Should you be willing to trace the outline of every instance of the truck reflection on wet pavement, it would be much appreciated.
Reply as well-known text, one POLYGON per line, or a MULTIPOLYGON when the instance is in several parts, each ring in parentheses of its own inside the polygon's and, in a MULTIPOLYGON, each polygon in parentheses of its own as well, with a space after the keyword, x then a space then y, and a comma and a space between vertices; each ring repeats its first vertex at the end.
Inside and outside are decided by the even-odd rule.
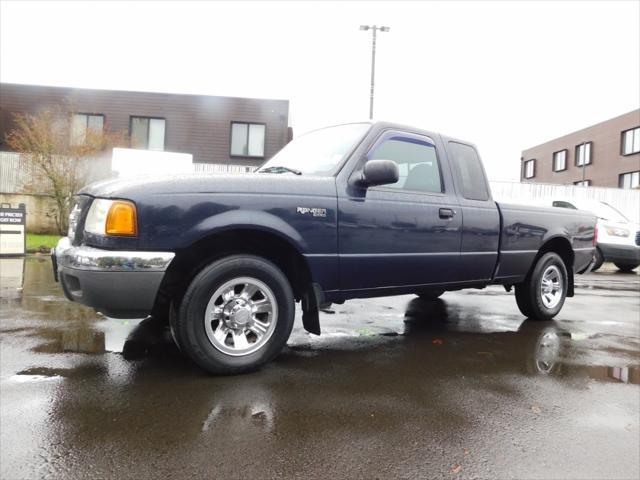
POLYGON ((31 257, 18 266, 3 263, 0 324, 1 478, 92 478, 156 477, 160 475, 259 478, 278 476, 345 477, 418 477, 637 478, 640 474, 640 275, 597 273, 581 279, 577 293, 554 322, 524 322, 510 294, 499 288, 445 294, 440 301, 426 302, 410 296, 348 302, 322 314, 323 336, 308 335, 297 322, 287 348, 275 361, 254 374, 231 377, 209 377, 180 355, 164 326, 152 320, 118 320, 105 318, 86 308, 66 301, 52 278, 49 259, 31 257))

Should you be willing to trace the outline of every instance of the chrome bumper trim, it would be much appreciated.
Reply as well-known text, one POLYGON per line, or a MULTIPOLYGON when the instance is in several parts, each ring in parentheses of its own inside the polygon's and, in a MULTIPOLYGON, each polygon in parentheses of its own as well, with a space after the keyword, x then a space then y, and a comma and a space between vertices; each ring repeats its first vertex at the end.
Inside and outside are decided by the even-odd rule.
POLYGON ((173 252, 122 251, 113 251, 84 246, 72 246, 69 237, 60 239, 55 249, 55 255, 58 266, 81 270, 116 271, 160 272, 165 271, 175 256, 173 252))

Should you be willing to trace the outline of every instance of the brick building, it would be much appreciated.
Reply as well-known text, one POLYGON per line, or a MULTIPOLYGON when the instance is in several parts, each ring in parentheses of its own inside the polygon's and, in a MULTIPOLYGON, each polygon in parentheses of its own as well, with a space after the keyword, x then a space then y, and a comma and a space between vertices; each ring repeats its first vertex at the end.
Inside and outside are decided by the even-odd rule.
POLYGON ((625 114, 527 149, 522 152, 521 163, 521 181, 554 184, 572 184, 586 186, 630 188, 639 188, 640 182, 640 110, 635 110, 625 114))
POLYGON ((86 129, 100 129, 107 125, 111 131, 124 131, 129 136, 132 148, 178 152, 193 154, 193 162, 245 165, 259 165, 279 151, 291 139, 288 124, 289 100, 274 100, 196 95, 65 88, 1 83, 0 88, 0 149, 8 149, 4 143, 6 133, 12 129, 14 113, 35 113, 39 110, 67 104, 73 106, 73 141, 81 141, 86 129))

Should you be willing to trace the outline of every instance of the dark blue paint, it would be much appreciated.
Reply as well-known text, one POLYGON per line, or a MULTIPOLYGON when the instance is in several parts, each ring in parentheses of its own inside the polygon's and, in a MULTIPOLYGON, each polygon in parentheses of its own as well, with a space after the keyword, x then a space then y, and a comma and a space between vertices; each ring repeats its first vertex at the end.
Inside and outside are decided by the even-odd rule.
POLYGON ((116 249, 183 252, 201 239, 234 229, 253 229, 272 234, 290 243, 306 260, 315 282, 322 286, 330 300, 413 292, 427 286, 439 286, 448 289, 521 281, 528 271, 537 252, 546 241, 559 237, 577 249, 575 271, 587 266, 590 260, 595 218, 583 212, 563 209, 538 209, 498 204, 491 199, 484 201, 466 200, 460 196, 456 186, 461 183, 450 163, 444 143, 450 140, 435 133, 384 123, 376 123, 334 177, 316 177, 284 174, 196 175, 103 182, 89 186, 80 193, 90 196, 131 199, 138 208, 139 238, 103 238, 87 235, 83 242, 96 247, 116 249), (352 182, 351 177, 362 168, 368 154, 384 135, 413 134, 416 141, 436 145, 444 192, 440 194, 423 194, 379 187, 364 189, 352 182), (297 207, 324 208, 326 217, 297 214, 297 207), (440 208, 452 209, 457 213, 450 219, 441 219, 438 213, 440 208))

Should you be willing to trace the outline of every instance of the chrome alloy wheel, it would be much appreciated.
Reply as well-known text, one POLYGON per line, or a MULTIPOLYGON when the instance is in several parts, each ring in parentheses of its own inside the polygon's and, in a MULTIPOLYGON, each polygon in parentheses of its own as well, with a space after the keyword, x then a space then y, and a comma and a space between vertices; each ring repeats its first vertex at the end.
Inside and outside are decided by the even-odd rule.
POLYGON ((218 288, 209 300, 205 313, 204 322, 205 330, 209 340, 215 348, 224 353, 233 356, 244 356, 255 352, 263 347, 268 341, 274 331, 278 316, 277 304, 274 293, 265 283, 257 279, 249 277, 240 277, 228 281, 218 288))
POLYGON ((561 343, 560 336, 554 331, 547 331, 539 338, 536 346, 535 357, 537 372, 543 374, 551 373, 553 369, 558 362, 560 357, 561 343))
POLYGON ((541 298, 543 303, 546 308, 551 309, 555 308, 559 304, 562 299, 563 295, 564 282, 559 268, 555 265, 550 265, 545 270, 542 276, 541 283, 541 298))

